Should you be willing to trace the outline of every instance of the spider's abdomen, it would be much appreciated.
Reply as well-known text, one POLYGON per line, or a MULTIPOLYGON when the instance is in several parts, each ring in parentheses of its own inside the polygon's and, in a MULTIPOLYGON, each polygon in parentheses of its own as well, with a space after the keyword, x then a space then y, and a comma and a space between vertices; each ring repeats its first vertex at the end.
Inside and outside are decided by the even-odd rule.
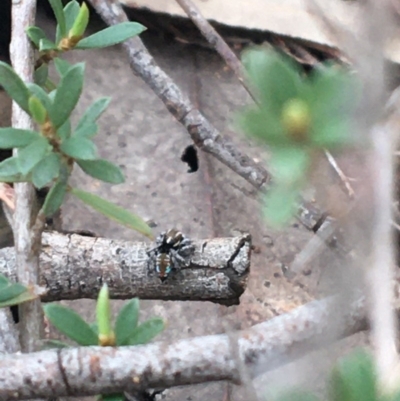
POLYGON ((169 273, 170 273, 172 268, 171 265, 171 261, 169 255, 166 253, 161 253, 157 255, 156 266, 156 270, 161 280, 163 281, 167 278, 169 273))

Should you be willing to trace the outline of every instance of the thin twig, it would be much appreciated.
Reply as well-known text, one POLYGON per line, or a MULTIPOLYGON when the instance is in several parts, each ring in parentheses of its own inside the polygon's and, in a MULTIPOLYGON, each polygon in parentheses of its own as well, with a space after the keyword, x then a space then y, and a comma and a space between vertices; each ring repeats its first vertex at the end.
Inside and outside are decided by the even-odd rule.
POLYGON ((397 327, 395 314, 392 308, 393 295, 393 286, 395 259, 391 226, 392 216, 393 172, 394 166, 392 158, 393 146, 393 131, 386 129, 372 132, 372 136, 374 148, 373 161, 375 167, 371 170, 375 173, 374 188, 375 217, 373 223, 373 234, 372 241, 374 245, 371 257, 371 266, 367 271, 367 277, 371 297, 369 312, 372 326, 371 335, 375 350, 379 375, 382 388, 398 382, 398 374, 392 375, 398 363, 397 344, 397 327))
MULTIPOLYGON (((36 285, 39 280, 39 260, 41 233, 33 230, 36 218, 34 208, 36 197, 33 186, 28 183, 15 184, 16 202, 16 209, 14 215, 14 234, 18 281, 26 285, 36 285)), ((25 31, 27 27, 34 25, 36 9, 36 0, 21 0, 12 2, 12 36, 10 48, 11 59, 14 70, 24 81, 32 82, 34 69, 33 49, 25 31)), ((42 311, 39 299, 24 304, 19 307, 20 317, 20 338, 22 350, 26 352, 37 350, 37 343, 42 337, 43 326, 42 311)), ((12 123, 14 128, 34 129, 33 123, 29 116, 14 102, 12 114, 12 123)))
POLYGON ((0 360, 0 401, 55 396, 78 396, 113 393, 138 390, 145 388, 166 388, 174 386, 221 380, 229 380, 237 383, 242 379, 236 365, 236 357, 248 370, 250 377, 255 377, 303 356, 310 352, 326 346, 334 339, 350 335, 366 328, 363 302, 359 301, 348 305, 344 308, 338 308, 339 296, 309 303, 286 314, 237 333, 238 355, 232 355, 229 336, 223 334, 199 337, 176 341, 171 340, 137 347, 99 347, 69 348, 39 352, 30 354, 6 356, 0 360), (344 315, 339 316, 340 310, 343 310, 344 315))
POLYGON ((240 61, 224 40, 205 18, 202 15, 200 11, 191 0, 176 0, 176 1, 202 33, 205 38, 221 56, 226 63, 232 70, 245 89, 256 103, 258 103, 247 81, 245 71, 240 61))
POLYGON ((324 153, 329 163, 340 179, 347 194, 350 199, 354 199, 355 193, 352 187, 348 178, 343 172, 339 165, 337 163, 335 159, 329 151, 325 149, 324 153))

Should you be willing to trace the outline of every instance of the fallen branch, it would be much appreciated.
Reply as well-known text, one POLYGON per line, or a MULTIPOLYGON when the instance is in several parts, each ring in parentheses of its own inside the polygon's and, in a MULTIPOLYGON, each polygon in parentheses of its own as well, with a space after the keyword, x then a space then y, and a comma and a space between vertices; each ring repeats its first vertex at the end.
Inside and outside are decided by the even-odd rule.
MULTIPOLYGON (((250 267, 250 254, 251 240, 249 235, 231 238, 218 238, 194 242, 196 249, 190 267, 171 273, 164 283, 148 267, 146 250, 150 249, 149 243, 135 242, 87 237, 74 234, 68 235, 53 232, 43 234, 42 251, 40 261, 40 285, 47 289, 47 294, 41 297, 44 302, 85 298, 96 299, 103 282, 108 284, 111 297, 115 299, 129 299, 133 297, 144 299, 179 300, 196 300, 209 301, 228 305, 239 304, 239 298, 245 290, 250 267)), ((0 250, 0 272, 14 280, 16 267, 14 248, 5 248, 0 250)))
MULTIPOLYGON (((206 152, 211 154, 224 164, 246 180, 257 189, 263 191, 267 190, 271 179, 270 174, 261 165, 256 163, 249 157, 241 152, 225 138, 221 136, 220 132, 214 127, 188 99, 174 82, 156 63, 140 39, 136 37, 125 41, 123 46, 128 54, 130 65, 135 74, 142 78, 145 82, 163 102, 169 111, 187 130, 196 146, 206 152)), ((118 2, 107 0, 88 0, 107 24, 112 25, 127 21, 127 16, 118 2)), ((306 227, 312 229, 312 222, 319 221, 323 215, 321 211, 316 208, 311 208, 304 202, 298 217, 306 227)))
POLYGON ((164 388, 212 381, 229 380, 236 383, 240 382, 237 363, 243 364, 249 371, 251 378, 300 357, 312 350, 327 346, 333 340, 344 337, 366 328, 363 303, 359 302, 349 305, 340 305, 340 297, 313 302, 241 332, 237 332, 238 344, 238 355, 233 355, 228 335, 212 335, 177 341, 160 342, 143 346, 114 348, 110 347, 98 347, 74 348, 39 352, 26 355, 10 355, 0 359, 0 401, 44 397, 83 396, 139 390, 149 388, 164 388))

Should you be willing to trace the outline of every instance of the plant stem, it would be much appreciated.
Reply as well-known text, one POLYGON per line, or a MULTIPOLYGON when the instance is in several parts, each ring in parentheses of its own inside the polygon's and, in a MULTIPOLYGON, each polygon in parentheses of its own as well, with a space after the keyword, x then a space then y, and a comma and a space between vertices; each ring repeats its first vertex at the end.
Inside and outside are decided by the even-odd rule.
MULTIPOLYGON (((20 183, 15 185, 16 201, 16 209, 14 215, 14 237, 16 252, 17 274, 18 281, 25 285, 33 285, 38 283, 39 277, 39 260, 41 237, 41 230, 34 230, 37 212, 34 206, 36 202, 36 195, 33 186, 28 183, 20 183)), ((24 29, 35 24, 36 0, 18 0, 12 2, 12 34, 10 50, 12 65, 17 74, 26 82, 33 82, 34 64, 33 49, 24 29)), ((37 343, 41 339, 43 330, 43 319, 40 299, 19 305, 20 321, 20 335, 21 347, 24 352, 29 352, 37 350, 37 343)), ((12 115, 12 124, 14 128, 33 129, 33 123, 31 119, 17 104, 13 102, 12 115)))

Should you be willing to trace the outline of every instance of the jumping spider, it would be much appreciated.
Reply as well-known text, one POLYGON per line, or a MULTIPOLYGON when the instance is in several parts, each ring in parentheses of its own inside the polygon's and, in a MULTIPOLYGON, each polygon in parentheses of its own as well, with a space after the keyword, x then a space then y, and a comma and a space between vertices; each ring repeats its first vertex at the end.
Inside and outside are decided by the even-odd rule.
POLYGON ((156 247, 155 247, 147 252, 149 257, 148 262, 148 266, 151 270, 155 269, 161 281, 165 281, 173 269, 179 269, 182 267, 187 267, 190 262, 190 257, 194 251, 194 246, 189 238, 185 237, 181 232, 175 229, 171 229, 160 234, 156 240, 156 247))

